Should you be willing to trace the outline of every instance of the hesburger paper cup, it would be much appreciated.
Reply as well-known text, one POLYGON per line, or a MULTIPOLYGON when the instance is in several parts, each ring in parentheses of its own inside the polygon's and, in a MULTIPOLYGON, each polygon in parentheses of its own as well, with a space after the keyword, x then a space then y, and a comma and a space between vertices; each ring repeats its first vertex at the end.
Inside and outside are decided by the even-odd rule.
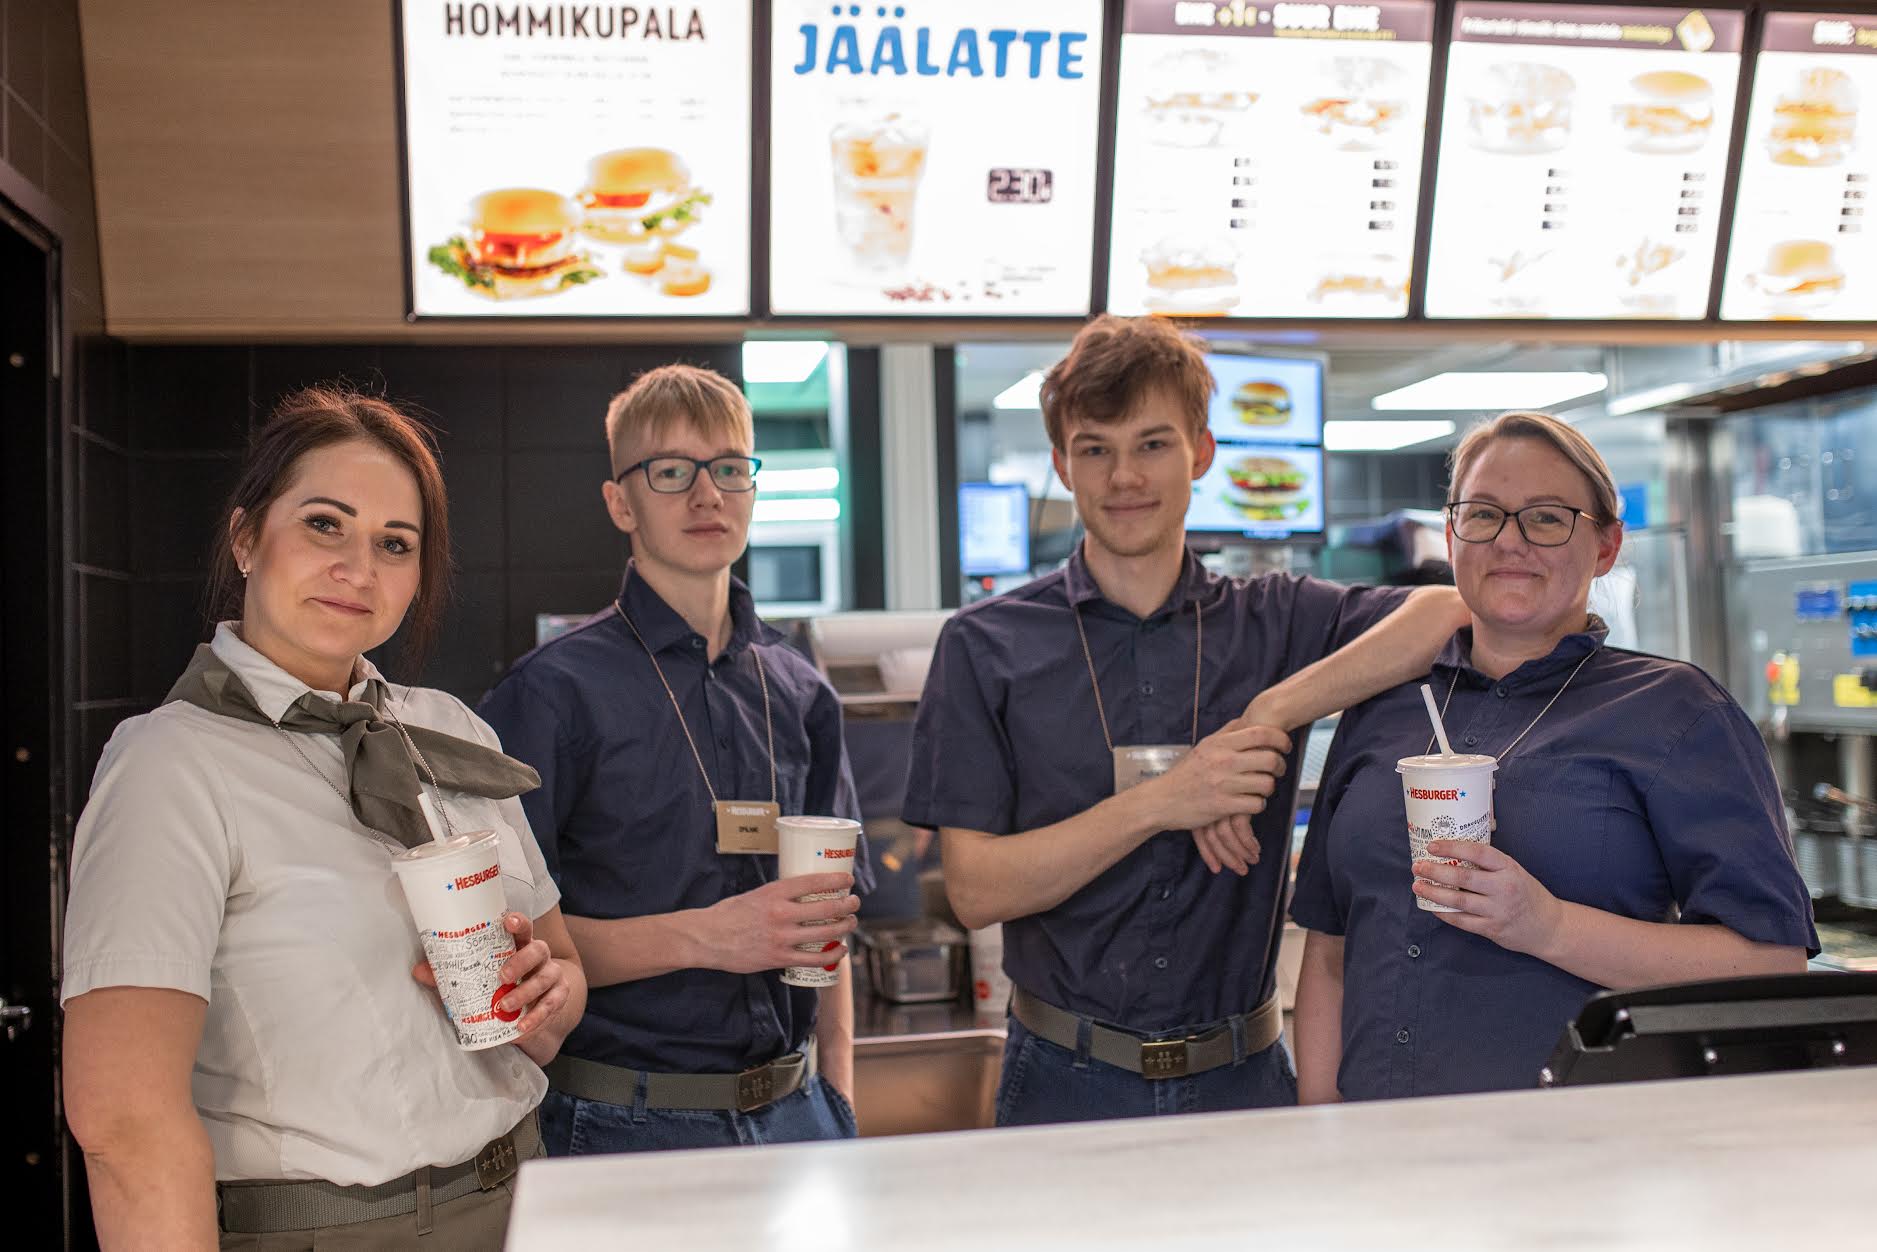
POLYGON ((975 1023, 981 1027, 1003 1023, 1013 984, 1003 969, 1003 935, 1001 923, 969 931, 969 950, 972 979, 972 996, 975 1023))
POLYGON ((392 861, 438 985, 438 992, 463 1050, 478 1051, 513 1041, 520 1033, 515 1023, 522 1014, 499 1010, 495 1004, 514 987, 501 981, 499 970, 516 949, 502 922, 507 907, 500 877, 497 834, 491 829, 415 847, 394 857, 392 861))
MULTIPOLYGON (((831 817, 789 816, 777 818, 780 878, 827 872, 853 872, 855 852, 862 826, 856 821, 831 817)), ((838 982, 838 963, 784 968, 781 981, 794 987, 824 987, 838 982)), ((819 953, 840 947, 837 940, 819 944, 796 945, 801 951, 819 953)), ((849 892, 836 891, 803 897, 803 901, 840 900, 849 892)))
MULTIPOLYGON (((1401 775, 1410 846, 1410 861, 1428 860, 1427 843, 1437 839, 1455 839, 1490 844, 1492 785, 1498 760, 1488 755, 1424 755, 1399 759, 1396 771, 1401 775)), ((1421 910, 1441 912, 1459 911, 1416 896, 1416 904, 1421 910)), ((1449 859, 1448 864, 1471 864, 1449 859)))

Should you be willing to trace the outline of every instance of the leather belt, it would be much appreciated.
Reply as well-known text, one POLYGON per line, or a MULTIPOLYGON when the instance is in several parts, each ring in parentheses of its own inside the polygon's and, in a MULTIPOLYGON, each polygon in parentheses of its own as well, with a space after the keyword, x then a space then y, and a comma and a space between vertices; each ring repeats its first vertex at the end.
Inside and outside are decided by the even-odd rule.
POLYGON ((478 1191, 491 1190, 515 1176, 521 1162, 542 1154, 542 1144, 536 1113, 530 1112, 512 1131, 489 1142, 474 1158, 448 1167, 425 1167, 402 1177, 376 1186, 346 1186, 323 1181, 239 1181, 216 1184, 221 1231, 239 1234, 268 1234, 348 1225, 419 1212, 419 1208, 434 1208, 478 1191))
POLYGON ((1283 1029, 1280 1000, 1274 995, 1249 1013, 1234 1015, 1200 1033, 1176 1039, 1159 1039, 1102 1025, 1047 1003, 1018 986, 1012 993, 1011 1011, 1030 1033, 1071 1051, 1078 1050, 1078 1037, 1084 1024, 1088 1025, 1091 1057, 1152 1080, 1176 1078, 1208 1071, 1266 1050, 1280 1038, 1283 1029), (1234 1048, 1235 1025, 1243 1038, 1242 1053, 1234 1048))
POLYGON ((647 1072, 560 1054, 544 1069, 553 1088, 573 1097, 629 1108, 636 1104, 641 1077, 646 1083, 646 1108, 755 1112, 800 1090, 816 1072, 815 1044, 811 1039, 803 1049, 735 1074, 682 1074, 647 1072))

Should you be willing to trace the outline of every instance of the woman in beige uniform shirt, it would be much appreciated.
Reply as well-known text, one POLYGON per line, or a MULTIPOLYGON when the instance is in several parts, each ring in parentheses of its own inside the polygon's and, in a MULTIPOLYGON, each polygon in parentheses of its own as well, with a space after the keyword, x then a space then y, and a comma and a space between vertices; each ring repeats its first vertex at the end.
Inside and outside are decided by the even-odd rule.
POLYGON ((104 752, 77 835, 65 951, 65 1100, 72 1131, 84 1150, 99 1233, 105 1248, 291 1248, 500 1247, 516 1160, 539 1152, 534 1110, 546 1086, 540 1070, 582 1013, 586 986, 552 884, 516 797, 536 783, 531 771, 501 754, 494 733, 454 696, 385 683, 365 656, 403 624, 419 648, 434 631, 450 556, 442 479, 426 433, 390 404, 316 388, 289 398, 258 437, 229 507, 215 577, 238 621, 224 621, 158 710, 120 725, 104 752), (433 791, 456 831, 495 829, 516 952, 503 971, 523 1034, 516 1043, 474 1053, 458 1049, 391 867, 391 856, 428 834, 415 792, 433 791))

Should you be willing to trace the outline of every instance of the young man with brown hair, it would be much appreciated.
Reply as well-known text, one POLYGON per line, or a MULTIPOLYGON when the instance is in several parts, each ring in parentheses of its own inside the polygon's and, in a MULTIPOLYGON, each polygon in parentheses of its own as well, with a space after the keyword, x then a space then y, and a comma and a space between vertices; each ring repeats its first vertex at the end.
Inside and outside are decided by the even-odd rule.
POLYGON ((1163 320, 1101 317, 1086 326, 1043 383, 1042 404, 1057 476, 1072 494, 1087 535, 1064 569, 961 611, 943 629, 916 723, 905 820, 941 830, 948 892, 960 919, 972 928, 1004 922, 1005 966, 1015 985, 996 1116, 1005 1125, 1292 1104, 1296 1080, 1281 1042, 1274 969, 1288 870, 1297 754, 1285 732, 1424 671, 1438 648, 1465 619, 1451 588, 1372 589, 1277 574, 1241 581, 1208 574, 1184 540, 1187 507, 1216 450, 1205 421, 1213 382, 1197 342, 1163 320))
POLYGON ((780 969, 800 963, 797 943, 836 943, 853 929, 857 898, 802 905, 800 897, 870 881, 864 842, 849 873, 816 874, 778 881, 771 819, 767 853, 754 853, 723 807, 858 817, 836 696, 812 666, 758 619, 749 590, 728 571, 747 544, 758 469, 750 408, 733 383, 710 371, 675 364, 650 371, 612 401, 605 421, 614 477, 602 487, 610 518, 630 539, 633 552, 618 599, 573 631, 521 657, 480 707, 507 750, 540 770, 542 786, 523 800, 592 980, 587 1012, 547 1071, 551 1086, 541 1110, 543 1137, 552 1155, 852 1137, 852 1005, 844 959, 839 984, 818 991, 784 985, 780 969))

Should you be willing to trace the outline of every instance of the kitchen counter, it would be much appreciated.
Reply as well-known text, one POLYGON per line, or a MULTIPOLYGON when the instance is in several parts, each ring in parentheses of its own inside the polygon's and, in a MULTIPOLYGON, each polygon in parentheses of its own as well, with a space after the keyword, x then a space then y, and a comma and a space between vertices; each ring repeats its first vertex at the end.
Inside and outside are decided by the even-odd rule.
POLYGON ((952 1248, 1077 1252, 1239 1248, 1330 1249, 1689 1249, 1866 1246, 1877 1233, 1877 1067, 1539 1091, 778 1147, 532 1161, 523 1165, 507 1245, 511 1252, 624 1247, 686 1248, 686 1252, 927 1252, 952 1248))

